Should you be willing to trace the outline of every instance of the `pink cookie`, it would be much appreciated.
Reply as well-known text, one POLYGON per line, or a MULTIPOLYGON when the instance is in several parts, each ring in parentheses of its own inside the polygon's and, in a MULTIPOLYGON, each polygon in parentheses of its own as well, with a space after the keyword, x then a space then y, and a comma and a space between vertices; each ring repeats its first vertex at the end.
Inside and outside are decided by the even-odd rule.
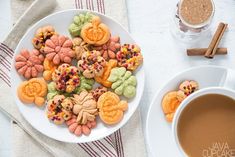
POLYGON ((77 117, 75 116, 73 116, 70 120, 66 121, 66 123, 70 132, 75 134, 77 136, 81 136, 83 134, 87 136, 91 133, 91 129, 95 128, 96 126, 96 121, 88 121, 87 124, 83 124, 83 125, 77 123, 77 117))
POLYGON ((72 58, 75 56, 75 52, 72 50, 73 44, 71 40, 66 37, 62 35, 54 35, 49 39, 47 40, 45 44, 44 53, 46 54, 46 58, 50 61, 53 61, 54 64, 57 65, 61 63, 70 63, 72 62, 72 58))
POLYGON ((22 49, 20 53, 15 58, 15 67, 19 74, 23 76, 27 79, 33 78, 37 77, 39 73, 43 71, 43 65, 44 58, 43 56, 38 50, 34 49, 30 52, 28 50, 24 49, 22 49))
POLYGON ((120 41, 120 37, 118 36, 114 36, 110 37, 109 41, 106 43, 100 46, 94 46, 94 50, 95 49, 99 51, 100 51, 101 55, 105 60, 114 59, 116 58, 116 53, 120 50, 121 46, 120 41))

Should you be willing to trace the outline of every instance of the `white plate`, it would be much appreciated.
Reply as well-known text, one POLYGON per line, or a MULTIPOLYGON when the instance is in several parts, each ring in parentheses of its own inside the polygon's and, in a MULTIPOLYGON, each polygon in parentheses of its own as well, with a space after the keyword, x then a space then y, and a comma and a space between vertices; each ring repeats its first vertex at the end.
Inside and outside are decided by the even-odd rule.
POLYGON ((163 87, 156 95, 153 100, 151 104, 147 115, 146 130, 146 137, 150 152, 154 157, 181 157, 181 155, 177 148, 173 138, 171 124, 166 121, 161 107, 161 102, 164 95, 166 92, 177 89, 180 83, 185 80, 194 80, 198 82, 200 89, 208 87, 215 87, 224 86, 234 88, 235 82, 235 71, 223 67, 213 66, 199 66, 201 67, 192 68, 180 73, 168 81, 163 87))
MULTIPOLYGON (((130 118, 138 107, 143 92, 144 86, 144 69, 142 65, 135 73, 138 82, 137 89, 137 93, 134 99, 128 101, 129 105, 128 110, 125 112, 124 117, 121 122, 115 125, 110 125, 108 126, 104 124, 98 118, 98 124, 96 128, 94 128, 89 136, 84 136, 78 137, 73 134, 71 134, 66 126, 59 126, 54 124, 48 120, 45 114, 45 107, 41 109, 33 105, 25 105, 18 99, 16 90, 18 86, 24 79, 20 77, 14 67, 14 60, 12 64, 11 75, 11 83, 13 92, 13 96, 20 111, 24 118, 36 129, 47 136, 60 141, 75 143, 79 143, 88 142, 100 139, 111 134, 123 126, 130 118)), ((82 12, 87 12, 83 10, 77 10, 68 10, 49 15, 41 20, 31 27, 23 37, 19 43, 15 51, 15 55, 19 53, 22 48, 26 48, 32 51, 33 47, 31 41, 33 37, 36 30, 40 27, 46 25, 50 25, 54 26, 57 32, 64 35, 69 36, 68 27, 71 23, 74 16, 82 12)), ((119 35, 121 39, 121 43, 135 43, 135 42, 128 32, 118 23, 109 17, 93 12, 101 18, 102 22, 106 24, 110 28, 112 35, 119 35)))

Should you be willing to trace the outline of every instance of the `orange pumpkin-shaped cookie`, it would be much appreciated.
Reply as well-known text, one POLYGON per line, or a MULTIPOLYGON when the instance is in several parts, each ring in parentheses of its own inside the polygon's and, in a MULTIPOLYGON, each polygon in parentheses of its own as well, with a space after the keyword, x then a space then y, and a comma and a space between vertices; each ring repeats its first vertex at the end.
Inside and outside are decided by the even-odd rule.
POLYGON ((104 71, 102 75, 100 76, 95 77, 96 82, 100 83, 101 84, 106 87, 111 87, 112 83, 113 82, 108 81, 108 79, 110 75, 112 69, 117 66, 117 60, 115 60, 111 59, 111 60, 108 61, 110 62, 107 62, 104 68, 104 71))
POLYGON ((47 81, 53 80, 52 79, 52 73, 56 70, 57 66, 51 61, 50 61, 46 58, 43 63, 44 70, 43 74, 43 78, 47 81))
POLYGON ((85 42, 89 44, 100 45, 104 44, 109 40, 110 36, 110 31, 108 27, 103 23, 101 23, 101 21, 100 17, 96 16, 94 16, 90 22, 83 26, 81 32, 81 36, 85 42))
POLYGON ((42 106, 45 102, 44 96, 46 96, 47 92, 47 84, 43 78, 33 78, 28 81, 25 81, 20 84, 17 91, 18 92, 18 96, 20 100, 24 103, 28 104, 29 103, 34 103, 38 106, 42 106))
POLYGON ((107 124, 111 125, 112 124, 116 124, 122 120, 124 113, 124 111, 126 111, 128 107, 128 103, 125 101, 120 101, 120 99, 118 95, 110 91, 103 94, 99 97, 97 105, 98 105, 99 113, 99 115, 102 121, 107 124))
POLYGON ((163 97, 162 104, 162 108, 165 115, 166 119, 168 122, 172 122, 174 115, 176 111, 176 110, 180 104, 181 102, 177 97, 177 91, 173 91, 168 93, 163 97))

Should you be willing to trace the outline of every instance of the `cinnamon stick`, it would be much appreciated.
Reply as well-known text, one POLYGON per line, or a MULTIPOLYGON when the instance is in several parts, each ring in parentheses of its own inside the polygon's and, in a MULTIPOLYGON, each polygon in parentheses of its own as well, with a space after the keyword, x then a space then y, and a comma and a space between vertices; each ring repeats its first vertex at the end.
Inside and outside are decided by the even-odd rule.
POLYGON ((219 43, 227 27, 227 24, 221 23, 219 23, 219 26, 218 26, 216 31, 207 50, 205 54, 205 57, 209 58, 213 58, 215 54, 219 43))
MULTIPOLYGON (((209 48, 193 48, 191 49, 187 49, 187 55, 190 56, 196 56, 205 55, 205 54, 208 49, 209 48)), ((216 53, 214 54, 219 55, 226 55, 227 53, 227 48, 217 48, 216 51, 216 53)))
POLYGON ((212 58, 213 58, 215 54, 220 41, 221 41, 223 35, 228 25, 229 24, 225 24, 218 39, 214 47, 210 56, 212 58))

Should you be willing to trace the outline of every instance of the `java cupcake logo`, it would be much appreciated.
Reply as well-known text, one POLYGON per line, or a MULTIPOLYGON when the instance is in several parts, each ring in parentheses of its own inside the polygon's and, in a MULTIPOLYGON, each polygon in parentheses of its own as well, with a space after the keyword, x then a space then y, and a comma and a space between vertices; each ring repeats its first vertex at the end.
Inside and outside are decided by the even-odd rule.
POLYGON ((230 148, 227 142, 222 143, 218 142, 216 142, 212 144, 212 146, 206 149, 203 149, 202 153, 202 157, 235 157, 235 150, 234 148, 230 148))

